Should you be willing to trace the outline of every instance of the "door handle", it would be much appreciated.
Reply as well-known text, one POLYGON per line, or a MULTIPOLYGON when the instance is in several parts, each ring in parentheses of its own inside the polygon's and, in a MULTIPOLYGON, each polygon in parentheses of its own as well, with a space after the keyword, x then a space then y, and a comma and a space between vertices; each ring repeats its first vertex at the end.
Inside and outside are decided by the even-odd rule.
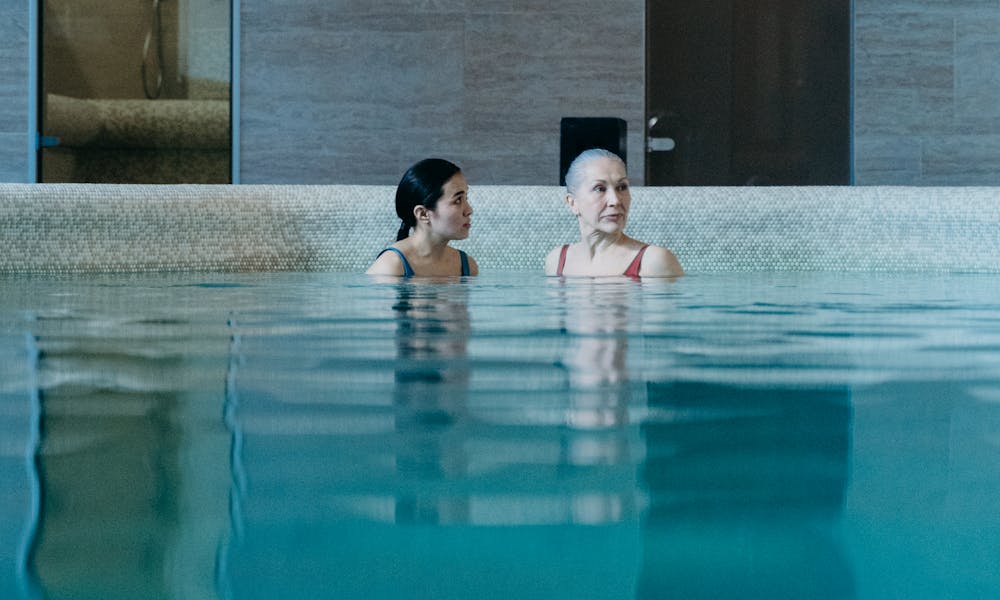
POLYGON ((650 116, 647 121, 646 142, 646 152, 671 152, 676 150, 678 143, 678 137, 684 138, 683 122, 676 113, 670 111, 650 116))
POLYGON ((664 152, 673 151, 676 147, 676 141, 671 137, 647 137, 647 151, 652 152, 664 152))

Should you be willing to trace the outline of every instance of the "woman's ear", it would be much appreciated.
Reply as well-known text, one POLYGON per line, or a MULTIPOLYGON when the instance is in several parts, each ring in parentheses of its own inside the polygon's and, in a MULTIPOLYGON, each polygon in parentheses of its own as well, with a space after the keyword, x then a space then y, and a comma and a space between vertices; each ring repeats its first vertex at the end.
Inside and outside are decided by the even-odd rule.
POLYGON ((428 210, 425 206, 421 205, 414 206, 413 212, 416 219, 416 222, 421 223, 419 222, 428 223, 429 221, 429 217, 428 210))
POLYGON ((565 195, 565 202, 571 211, 574 215, 579 216, 580 213, 575 203, 575 198, 570 194, 565 195))

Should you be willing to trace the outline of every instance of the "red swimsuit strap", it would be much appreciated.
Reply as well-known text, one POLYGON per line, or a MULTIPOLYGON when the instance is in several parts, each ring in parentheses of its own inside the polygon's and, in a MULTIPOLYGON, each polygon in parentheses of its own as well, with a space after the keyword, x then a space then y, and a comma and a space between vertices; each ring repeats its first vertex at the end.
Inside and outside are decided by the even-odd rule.
POLYGON ((644 253, 648 247, 648 245, 644 245, 638 252, 624 273, 625 276, 637 278, 639 276, 639 272, 641 268, 641 262, 644 253))
POLYGON ((558 276, 562 275, 566 260, 567 253, 569 245, 563 245, 561 251, 556 274, 558 276))

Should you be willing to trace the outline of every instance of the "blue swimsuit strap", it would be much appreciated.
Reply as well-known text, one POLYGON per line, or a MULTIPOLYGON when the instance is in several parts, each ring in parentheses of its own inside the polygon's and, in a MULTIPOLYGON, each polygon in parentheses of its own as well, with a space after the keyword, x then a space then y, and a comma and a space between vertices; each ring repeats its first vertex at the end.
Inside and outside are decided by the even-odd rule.
MULTIPOLYGON (((388 251, 393 251, 398 255, 402 263, 404 270, 404 277, 410 277, 414 276, 414 272, 402 251, 393 247, 387 247, 378 254, 378 257, 388 251)), ((461 267, 461 275, 466 276, 470 275, 470 267, 467 254, 463 250, 458 250, 460 255, 461 267)))
POLYGON ((470 275, 470 270, 468 258, 467 254, 463 250, 458 250, 460 255, 461 265, 461 275, 466 276, 470 275))
POLYGON ((414 276, 414 272, 412 268, 408 262, 403 252, 396 248, 392 247, 388 247, 379 252, 378 257, 388 251, 393 251, 399 256, 404 270, 403 277, 410 277, 414 276))

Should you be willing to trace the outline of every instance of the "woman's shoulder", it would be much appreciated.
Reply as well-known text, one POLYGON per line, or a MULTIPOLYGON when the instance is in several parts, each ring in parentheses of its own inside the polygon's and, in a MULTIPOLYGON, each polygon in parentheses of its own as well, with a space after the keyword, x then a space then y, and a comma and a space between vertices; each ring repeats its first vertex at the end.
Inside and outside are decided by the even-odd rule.
POLYGON ((572 244, 562 244, 554 247, 550 250, 546 256, 546 262, 552 259, 558 259, 564 250, 568 248, 572 244))
POLYGON ((403 251, 398 244, 393 244, 381 250, 373 263, 366 272, 367 274, 386 275, 394 275, 399 276, 404 275, 405 272, 403 251))
POLYGON ((672 251, 664 247, 650 244, 646 246, 641 265, 640 276, 645 277, 674 277, 683 275, 684 271, 680 263, 672 251))

